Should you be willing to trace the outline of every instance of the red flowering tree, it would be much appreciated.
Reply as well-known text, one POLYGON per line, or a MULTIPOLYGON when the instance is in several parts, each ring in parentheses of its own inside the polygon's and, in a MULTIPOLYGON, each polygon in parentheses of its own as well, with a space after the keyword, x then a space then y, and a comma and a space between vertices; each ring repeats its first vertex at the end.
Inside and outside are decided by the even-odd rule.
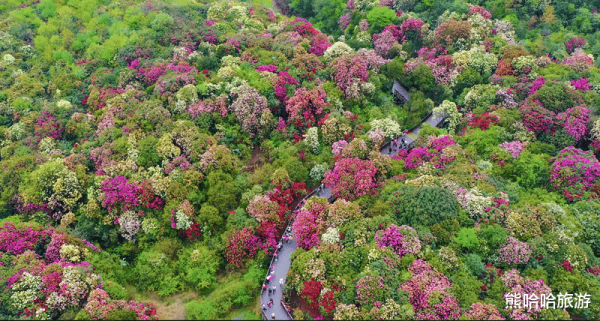
POLYGON ((254 256, 261 247, 260 237, 254 235, 254 230, 246 226, 244 229, 236 231, 233 233, 229 234, 229 238, 225 252, 225 257, 231 266, 241 267, 246 259, 254 256))
POLYGON ((377 170, 374 164, 370 161, 357 158, 342 158, 335 162, 334 169, 326 172, 324 182, 325 186, 332 188, 332 194, 337 197, 349 200, 365 195, 376 187, 376 178, 377 170))
POLYGON ((293 96, 287 101, 286 110, 289 114, 288 123, 294 124, 297 128, 307 128, 316 125, 320 119, 324 114, 324 107, 327 107, 329 104, 325 102, 326 92, 322 88, 318 87, 309 90, 303 87, 297 89, 293 96))

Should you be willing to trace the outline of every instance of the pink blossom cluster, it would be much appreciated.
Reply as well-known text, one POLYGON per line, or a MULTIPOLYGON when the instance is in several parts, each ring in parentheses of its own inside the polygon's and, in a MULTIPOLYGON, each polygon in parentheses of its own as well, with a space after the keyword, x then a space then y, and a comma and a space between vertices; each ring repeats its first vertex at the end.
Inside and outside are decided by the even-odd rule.
POLYGON ((588 43, 587 39, 577 37, 579 38, 574 38, 565 42, 565 45, 569 54, 573 53, 576 49, 581 48, 582 48, 588 43))
MULTIPOLYGON (((524 294, 530 295, 534 294, 539 298, 542 294, 547 295, 553 292, 544 282, 543 280, 532 280, 521 276, 519 271, 512 268, 511 270, 502 274, 501 279, 507 290, 505 296, 508 294, 520 294, 522 298, 524 294)), ((537 319, 537 317, 541 311, 541 307, 539 306, 532 305, 528 308, 511 309, 510 314, 511 320, 526 320, 537 319)))
POLYGON ((54 229, 35 229, 31 227, 27 227, 23 224, 19 224, 18 228, 15 224, 6 221, 0 228, 0 251, 9 253, 14 255, 21 254, 27 250, 33 250, 39 242, 49 237, 54 233, 54 229))
POLYGON ((369 192, 373 191, 376 186, 376 179, 377 169, 371 161, 364 161, 358 158, 343 158, 336 161, 334 169, 326 172, 324 182, 325 186, 332 188, 332 194, 337 197, 343 198, 348 200, 365 195, 369 192))
POLYGON ((52 115, 48 111, 44 110, 41 117, 37 119, 35 125, 34 134, 40 138, 50 137, 56 139, 61 138, 64 132, 64 127, 60 125, 56 118, 52 115))
POLYGON ((428 141, 428 145, 439 153, 449 146, 454 145, 455 145, 455 141, 453 140, 451 136, 447 135, 437 138, 433 137, 435 136, 429 136, 435 138, 429 143, 428 141))
POLYGON ((137 318, 140 320, 156 320, 157 318, 156 312, 157 312, 155 305, 152 303, 143 303, 134 301, 114 300, 102 289, 95 289, 89 294, 88 301, 84 308, 90 315, 92 320, 105 320, 111 311, 120 310, 128 310, 136 312, 137 318))
POLYGON ((325 227, 325 223, 322 219, 320 213, 316 211, 306 210, 305 209, 299 211, 293 225, 293 229, 297 239, 297 243, 299 247, 308 250, 320 244, 320 235, 322 234, 325 227))
POLYGON ((391 248, 393 252, 397 254, 400 257, 406 253, 406 251, 403 247, 403 236, 399 229, 395 224, 391 224, 387 229, 377 231, 375 236, 375 240, 380 248, 387 247, 391 248))
POLYGON ((499 145, 499 147, 503 149, 507 152, 510 153, 513 158, 516 159, 525 148, 527 145, 527 143, 524 143, 520 141, 515 141, 511 142, 505 142, 499 145))
POLYGON ((556 157, 551 159, 552 164, 550 181, 556 189, 563 190, 581 184, 585 187, 593 186, 594 181, 600 176, 600 164, 592 152, 583 151, 572 146, 569 146, 560 151, 556 157))
POLYGON ((588 70, 593 65, 594 59, 586 54, 583 50, 577 50, 570 56, 563 60, 563 64, 567 65, 577 72, 583 72, 588 70))
POLYGON ((416 147, 411 150, 408 154, 405 159, 405 167, 408 169, 412 169, 417 167, 425 162, 431 160, 434 155, 431 153, 427 147, 416 147))
POLYGON ((589 78, 583 78, 576 80, 572 80, 570 81, 571 83, 575 88, 576 89, 582 91, 589 91, 590 89, 589 78))
POLYGON ((520 109, 523 122, 523 124, 527 129, 532 131, 536 133, 541 133, 550 132, 554 128, 556 116, 554 112, 547 109, 542 106, 539 101, 535 100, 531 100, 523 104, 518 108, 520 109))
POLYGON ((257 133, 260 128, 260 117, 265 110, 268 110, 268 104, 267 99, 263 96, 255 89, 246 84, 241 87, 233 91, 235 99, 231 107, 235 114, 238 121, 243 129, 252 137, 257 133))
POLYGON ((225 257, 230 264, 236 267, 241 267, 245 259, 254 256, 258 250, 262 247, 261 242, 259 237, 254 235, 254 231, 249 227, 245 227, 244 229, 236 231, 230 234, 228 244, 225 250, 225 257))
POLYGON ((178 168, 182 171, 184 172, 191 168, 192 164, 188 161, 185 155, 180 155, 174 159, 165 166, 165 174, 169 174, 173 171, 178 168))
POLYGON ((351 22, 352 18, 352 14, 350 13, 348 13, 341 16, 340 17, 338 21, 339 26, 342 31, 346 29, 351 22))
POLYGON ((470 15, 478 13, 479 14, 486 19, 491 19, 492 15, 489 11, 485 10, 486 9, 480 6, 476 5, 475 6, 471 6, 469 9, 470 13, 468 14, 470 15))
POLYGON ((375 277, 371 276, 364 276, 358 280, 356 287, 356 301, 359 305, 363 306, 378 305, 376 300, 383 297, 385 288, 384 281, 383 277, 379 276, 375 277))
POLYGON ((336 155, 340 154, 343 150, 348 144, 348 142, 344 140, 340 140, 335 142, 332 144, 332 154, 336 155))
POLYGON ((503 248, 498 249, 499 261, 508 265, 513 265, 526 264, 529 260, 531 256, 532 252, 530 245, 517 239, 513 237, 508 237, 506 241, 507 243, 503 248))
POLYGON ((128 179, 118 174, 115 178, 107 178, 101 185, 100 189, 105 195, 102 205, 109 210, 121 204, 123 211, 139 205, 137 198, 139 191, 139 187, 134 183, 130 183, 128 179))
POLYGON ((531 87, 529 91, 529 96, 533 95, 543 86, 546 81, 547 80, 543 77, 540 77, 538 78, 532 82, 531 87))
POLYGON ((446 316, 452 315, 455 319, 459 317, 456 314, 460 312, 458 307, 454 307, 451 299, 447 299, 447 304, 443 304, 436 309, 431 303, 432 299, 438 295, 448 295, 447 291, 452 285, 444 275, 433 268, 425 260, 417 259, 410 265, 408 269, 412 274, 411 280, 401 285, 401 289, 408 292, 409 300, 418 318, 422 313, 424 319, 441 319, 440 313, 446 316))
POLYGON ((266 71, 274 73, 277 71, 278 67, 277 66, 270 64, 272 65, 261 65, 256 68, 256 70, 260 72, 262 71, 266 71))
POLYGON ((568 109, 562 113, 558 114, 558 120, 563 122, 563 127, 566 133, 572 136, 575 140, 577 142, 584 138, 588 130, 587 126, 590 118, 590 110, 584 105, 576 106, 568 109))

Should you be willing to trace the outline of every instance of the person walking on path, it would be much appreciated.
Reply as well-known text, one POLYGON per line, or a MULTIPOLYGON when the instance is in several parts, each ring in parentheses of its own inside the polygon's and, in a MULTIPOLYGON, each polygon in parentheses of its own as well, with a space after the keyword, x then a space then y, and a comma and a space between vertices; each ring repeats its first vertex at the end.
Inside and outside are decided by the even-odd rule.
POLYGON ((283 286, 284 280, 283 282, 283 278, 280 278, 279 282, 281 286, 282 284, 283 286))
POLYGON ((276 287, 274 284, 273 289, 273 295, 276 291, 276 287))

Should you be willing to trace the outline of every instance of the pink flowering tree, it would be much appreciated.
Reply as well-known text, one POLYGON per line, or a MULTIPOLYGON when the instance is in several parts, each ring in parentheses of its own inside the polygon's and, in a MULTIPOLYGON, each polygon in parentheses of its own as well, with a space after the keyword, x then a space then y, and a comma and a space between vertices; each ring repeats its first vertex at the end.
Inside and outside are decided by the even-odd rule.
POLYGON ((257 195, 254 199, 250 201, 247 209, 249 214, 254 217, 255 217, 258 222, 264 222, 268 221, 277 224, 281 222, 280 218, 278 214, 280 209, 278 204, 270 199, 269 196, 265 195, 261 196, 257 195))
POLYGON ((503 149, 510 154, 515 159, 519 156, 521 152, 525 149, 528 144, 528 142, 522 143, 524 142, 518 141, 514 141, 512 142, 505 142, 499 145, 499 147, 503 149))
POLYGON ((244 229, 236 231, 230 234, 225 251, 225 257, 229 264, 235 267, 240 267, 244 264, 245 260, 254 256, 259 249, 261 249, 261 242, 260 237, 256 236, 253 229, 249 227, 245 227, 244 229))
MULTIPOLYGON (((512 294, 520 294, 522 298, 526 294, 531 297, 534 293, 539 299, 542 294, 547 296, 552 293, 551 288, 545 284, 543 280, 532 280, 521 276, 518 270, 513 269, 501 275, 501 279, 504 285, 507 290, 503 297, 512 294)), ((509 308, 510 315, 510 319, 515 320, 527 320, 536 319, 542 311, 541 307, 532 306, 528 308, 521 307, 519 308, 509 308)))
POLYGON ((391 248, 393 252, 397 254, 399 258, 406 253, 415 255, 420 252, 421 246, 419 238, 416 230, 409 226, 403 225, 399 227, 392 223, 387 229, 380 230, 375 234, 375 240, 380 248, 387 247, 391 248))
POLYGON ((296 234, 298 246, 306 250, 308 250, 320 244, 320 236, 325 231, 326 225, 324 219, 328 203, 326 199, 322 198, 313 198, 307 202, 303 208, 299 211, 293 225, 294 234, 296 234))
POLYGON ((451 286, 449 280, 441 273, 436 270, 423 260, 417 259, 410 265, 408 269, 412 274, 411 280, 401 285, 401 289, 408 292, 409 301, 413 307, 416 319, 434 319, 441 320, 450 318, 454 319, 458 319, 460 312, 457 300, 449 295, 447 291, 451 286))
POLYGON ((371 161, 361 160, 358 158, 342 158, 335 162, 334 169, 326 172, 324 182, 325 186, 332 188, 332 195, 343 198, 347 200, 362 196, 375 189, 376 185, 376 179, 377 169, 371 161))
POLYGON ((558 114, 558 120, 563 122, 563 127, 566 133, 574 138, 576 143, 577 142, 584 138, 588 131, 588 124, 590 117, 590 109, 585 108, 585 104, 580 106, 576 106, 568 109, 562 113, 558 114))
POLYGON ((498 309, 495 305, 477 302, 472 304, 469 311, 463 314, 461 319, 468 320, 505 320, 501 315, 498 309))
POLYGON ((265 110, 268 110, 268 106, 267 99, 263 96, 255 89, 246 84, 231 91, 234 95, 235 99, 231 106, 241 127, 252 137, 257 133, 260 128, 260 117, 265 110))
POLYGON ((303 87, 297 89, 293 97, 288 100, 286 106, 286 110, 289 115, 288 123, 294 124, 297 128, 308 128, 314 126, 324 116, 324 108, 330 105, 325 101, 326 93, 322 88, 318 87, 309 90, 303 87))
POLYGON ((524 242, 522 242, 513 237, 508 237, 506 241, 508 243, 503 247, 498 250, 499 258, 499 262, 503 263, 510 266, 525 264, 529 262, 532 252, 530 245, 524 242))
POLYGON ((560 151, 558 155, 552 159, 550 183, 559 191, 563 193, 568 199, 573 193, 577 194, 586 190, 595 185, 595 181, 600 175, 600 164, 591 151, 586 152, 571 146, 569 146, 560 151))
POLYGON ((384 285, 384 278, 380 276, 375 277, 373 276, 364 276, 359 279, 356 288, 356 303, 360 306, 363 311, 368 311, 374 306, 380 306, 385 300, 386 296, 389 292, 388 288, 384 285))
POLYGON ((523 125, 529 130, 533 131, 538 134, 552 131, 556 123, 556 114, 552 111, 545 108, 538 101, 532 100, 534 101, 529 101, 523 104, 519 107, 523 121, 523 125))

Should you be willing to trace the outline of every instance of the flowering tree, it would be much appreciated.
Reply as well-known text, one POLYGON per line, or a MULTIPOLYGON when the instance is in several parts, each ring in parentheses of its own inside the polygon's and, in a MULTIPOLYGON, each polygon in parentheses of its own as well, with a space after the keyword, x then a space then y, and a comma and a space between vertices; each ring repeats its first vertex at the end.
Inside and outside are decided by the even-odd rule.
POLYGON ((323 219, 325 215, 328 204, 327 200, 319 197, 311 199, 297 214, 297 216, 293 224, 293 229, 297 239, 298 246, 304 249, 308 250, 320 243, 320 237, 325 230, 326 226, 323 219))
POLYGON ((577 142, 584 138, 587 133, 587 129, 590 116, 590 109, 585 108, 585 104, 581 106, 577 106, 567 109, 565 112, 558 114, 558 120, 562 122, 566 133, 573 137, 576 143, 577 142))
POLYGON ((240 123, 241 127, 249 133, 252 138, 257 133, 260 128, 259 118, 263 111, 268 109, 267 99, 263 96, 255 89, 246 84, 245 84, 231 92, 236 97, 231 107, 235 114, 237 119, 240 123))
POLYGON ((246 259, 254 256, 261 247, 260 238, 254 235, 254 231, 250 227, 245 227, 244 229, 236 231, 230 234, 227 246, 225 250, 225 257, 230 264, 236 267, 241 267, 246 259))
POLYGON ((566 195, 574 192, 579 193, 593 186, 595 181, 600 175, 600 164, 594 155, 590 152, 586 152, 571 146, 569 146, 560 151, 558 155, 552 160, 550 183, 558 190, 562 192, 566 195))
POLYGON ((268 196, 264 195, 262 196, 256 195, 253 200, 251 200, 247 208, 248 212, 251 216, 255 217, 258 222, 262 222, 269 221, 277 224, 281 222, 279 215, 279 205, 275 202, 271 200, 268 196))
POLYGON ((526 264, 529 260, 532 252, 529 244, 520 241, 513 237, 508 237, 506 241, 507 241, 507 245, 503 247, 498 250, 499 256, 499 261, 508 265, 513 265, 526 264))
POLYGON ((331 187, 333 196, 344 198, 348 200, 365 195, 376 187, 375 177, 377 170, 373 162, 360 160, 359 158, 342 158, 335 162, 334 169, 325 173, 324 183, 327 187, 331 187))
POLYGON ((457 305, 456 299, 452 298, 447 292, 451 284, 445 276, 433 268, 426 262, 418 258, 410 265, 408 269, 412 274, 411 280, 401 285, 401 289, 408 292, 409 300, 416 314, 424 319, 437 319, 458 318, 460 311, 457 305), (441 302, 435 303, 434 299, 439 294, 442 298, 441 302))
POLYGON ((293 123, 297 128, 311 127, 318 122, 323 115, 325 106, 326 108, 329 104, 325 102, 326 93, 323 89, 319 87, 309 90, 303 87, 302 88, 297 89, 293 97, 288 100, 286 106, 286 110, 289 115, 288 123, 293 123))

